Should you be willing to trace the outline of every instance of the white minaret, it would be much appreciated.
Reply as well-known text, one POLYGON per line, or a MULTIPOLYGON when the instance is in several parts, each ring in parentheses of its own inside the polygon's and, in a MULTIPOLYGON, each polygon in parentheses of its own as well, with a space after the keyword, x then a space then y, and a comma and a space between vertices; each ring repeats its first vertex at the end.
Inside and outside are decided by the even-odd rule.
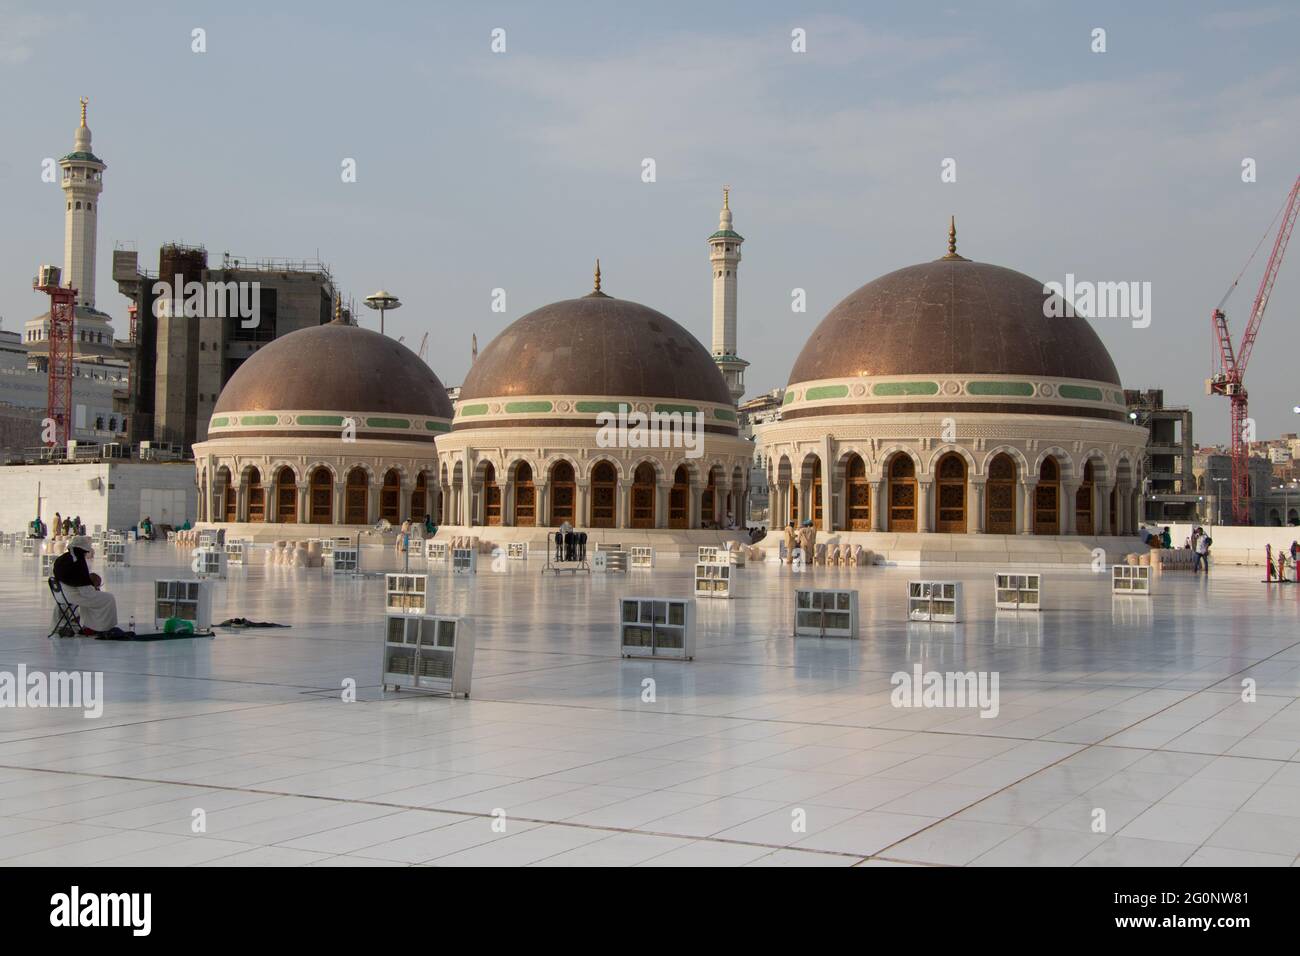
POLYGON ((99 196, 103 188, 102 175, 107 166, 91 151, 91 132, 86 123, 87 100, 84 96, 81 100, 81 124, 76 133, 73 151, 59 160, 62 171, 62 188, 65 194, 65 247, 63 277, 64 283, 78 290, 77 306, 93 309, 95 302, 96 248, 99 196))
POLYGON ((729 203, 729 187, 723 187, 724 199, 717 231, 708 238, 713 278, 712 354, 726 380, 734 401, 738 403, 744 394, 744 370, 749 363, 737 357, 737 275, 744 238, 734 231, 729 203))

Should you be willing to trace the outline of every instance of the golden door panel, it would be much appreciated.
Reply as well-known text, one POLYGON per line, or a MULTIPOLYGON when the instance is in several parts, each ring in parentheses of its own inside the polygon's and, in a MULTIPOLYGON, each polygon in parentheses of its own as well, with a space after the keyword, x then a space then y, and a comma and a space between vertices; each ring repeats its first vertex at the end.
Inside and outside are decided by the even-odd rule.
POLYGON ((890 505, 889 520, 889 530, 895 532, 915 532, 917 528, 916 512, 917 488, 915 480, 890 481, 889 492, 890 505))
POLYGON ((1054 484, 1045 486, 1041 484, 1036 487, 1034 498, 1035 505, 1034 526, 1036 534, 1054 535, 1059 533, 1059 487, 1054 484))
POLYGON ((1015 534, 1015 483, 990 480, 986 487, 987 506, 986 513, 986 532, 992 534, 1015 534))
POLYGON ((848 489, 848 518, 849 530, 856 531, 871 531, 871 516, 870 512, 871 498, 871 489, 869 481, 855 479, 850 481, 848 489))
POLYGON ((592 528, 613 528, 615 524, 615 487, 611 485, 592 485, 591 524, 592 528))
POLYGON ((943 533, 966 533, 968 529, 966 515, 965 488, 964 482, 960 483, 941 482, 937 489, 937 510, 936 531, 943 533))
POLYGON ((552 506, 552 525, 559 526, 566 522, 574 524, 576 492, 575 486, 571 484, 553 485, 551 490, 552 506))
POLYGON ((654 491, 653 487, 634 486, 632 490, 632 503, 631 528, 648 529, 654 527, 654 491))

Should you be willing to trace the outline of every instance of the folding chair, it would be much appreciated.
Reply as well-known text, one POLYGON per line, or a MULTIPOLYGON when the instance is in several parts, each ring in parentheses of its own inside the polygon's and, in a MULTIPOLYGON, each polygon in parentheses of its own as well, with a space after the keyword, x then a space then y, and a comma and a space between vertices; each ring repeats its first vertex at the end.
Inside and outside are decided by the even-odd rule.
POLYGON ((56 610, 59 618, 46 638, 52 638, 56 633, 63 637, 71 637, 79 635, 82 630, 78 605, 72 604, 58 581, 52 575, 48 580, 48 585, 54 600, 56 610))

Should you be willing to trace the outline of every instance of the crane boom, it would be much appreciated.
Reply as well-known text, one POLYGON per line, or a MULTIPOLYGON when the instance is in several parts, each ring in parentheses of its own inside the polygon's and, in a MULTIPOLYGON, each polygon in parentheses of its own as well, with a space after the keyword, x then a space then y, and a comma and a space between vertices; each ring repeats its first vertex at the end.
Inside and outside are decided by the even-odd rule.
POLYGON ((1300 179, 1298 177, 1289 194, 1283 216, 1265 272, 1259 287, 1238 353, 1238 364, 1243 375, 1256 339, 1262 318, 1266 308, 1300 209, 1300 179))
POLYGON ((1248 416, 1248 394, 1244 384, 1244 374, 1290 238, 1300 211, 1300 177, 1291 188, 1281 214, 1281 223, 1239 346, 1234 349, 1222 302, 1212 313, 1212 329, 1218 348, 1219 367, 1207 384, 1208 393, 1227 396, 1231 404, 1231 488, 1232 510, 1235 523, 1242 526, 1250 523, 1250 508, 1248 416))

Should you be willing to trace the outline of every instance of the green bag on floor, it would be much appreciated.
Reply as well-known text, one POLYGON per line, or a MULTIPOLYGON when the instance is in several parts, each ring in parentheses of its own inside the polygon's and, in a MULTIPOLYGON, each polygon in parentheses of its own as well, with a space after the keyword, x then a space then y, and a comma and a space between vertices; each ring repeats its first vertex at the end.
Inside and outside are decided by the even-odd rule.
POLYGON ((194 633, 194 622, 187 620, 173 617, 166 620, 164 626, 164 633, 168 634, 185 633, 194 633))

